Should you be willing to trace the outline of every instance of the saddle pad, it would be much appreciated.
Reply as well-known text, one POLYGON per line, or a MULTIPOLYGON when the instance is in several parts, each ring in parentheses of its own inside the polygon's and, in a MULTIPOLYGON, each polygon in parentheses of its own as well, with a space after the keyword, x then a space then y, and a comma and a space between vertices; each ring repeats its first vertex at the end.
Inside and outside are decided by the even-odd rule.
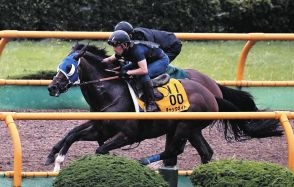
MULTIPOLYGON (((186 92, 180 81, 179 81, 175 79, 170 79, 170 81, 166 84, 162 86, 158 87, 157 86, 158 91, 162 93, 164 97, 160 100, 155 102, 159 108, 161 112, 180 112, 188 110, 190 106, 186 92)), ((138 99, 138 103, 141 108, 144 108, 144 102, 137 98, 138 99)))
POLYGON ((183 70, 178 68, 171 65, 169 65, 167 71, 167 72, 170 76, 171 78, 180 79, 190 78, 188 74, 183 70))

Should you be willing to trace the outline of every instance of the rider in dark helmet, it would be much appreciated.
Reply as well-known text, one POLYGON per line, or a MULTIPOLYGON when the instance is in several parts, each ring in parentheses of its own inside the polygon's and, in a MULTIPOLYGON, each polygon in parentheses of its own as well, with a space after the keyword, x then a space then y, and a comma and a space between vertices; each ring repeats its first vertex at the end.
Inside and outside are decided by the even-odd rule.
POLYGON ((113 62, 121 58, 122 58, 126 61, 132 62, 132 64, 124 66, 119 74, 120 78, 127 78, 132 75, 136 77, 141 82, 143 86, 143 90, 145 97, 145 108, 147 112, 154 112, 159 111, 157 107, 154 100, 154 96, 153 87, 151 79, 160 75, 166 72, 169 63, 169 59, 167 55, 159 48, 155 45, 150 45, 131 41, 129 35, 125 31, 121 30, 116 30, 109 38, 107 43, 113 47, 115 54, 107 58, 103 59, 103 62, 113 62))
POLYGON ((182 45, 180 40, 176 38, 175 34, 170 32, 162 31, 158 30, 139 27, 137 28, 133 28, 133 26, 129 23, 125 21, 121 21, 115 26, 114 30, 123 30, 128 33, 131 39, 134 40, 140 40, 153 42, 159 44, 159 47, 166 53, 170 60, 170 62, 174 60, 179 54, 181 50, 182 45))

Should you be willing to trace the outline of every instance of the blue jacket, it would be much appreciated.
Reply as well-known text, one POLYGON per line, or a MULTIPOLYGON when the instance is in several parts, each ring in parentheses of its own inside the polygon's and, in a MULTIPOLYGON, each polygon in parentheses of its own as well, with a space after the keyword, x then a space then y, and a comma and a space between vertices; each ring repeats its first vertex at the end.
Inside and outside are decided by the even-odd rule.
POLYGON ((162 58, 165 56, 164 52, 159 48, 151 48, 143 44, 134 44, 128 51, 122 54, 125 60, 130 61, 136 64, 140 61, 146 59, 147 63, 149 64, 162 58))
POLYGON ((175 45, 181 44, 180 40, 176 38, 175 34, 170 32, 151 29, 139 27, 134 29, 131 39, 133 40, 137 40, 150 41, 159 44, 159 47, 165 51, 169 51, 175 45))

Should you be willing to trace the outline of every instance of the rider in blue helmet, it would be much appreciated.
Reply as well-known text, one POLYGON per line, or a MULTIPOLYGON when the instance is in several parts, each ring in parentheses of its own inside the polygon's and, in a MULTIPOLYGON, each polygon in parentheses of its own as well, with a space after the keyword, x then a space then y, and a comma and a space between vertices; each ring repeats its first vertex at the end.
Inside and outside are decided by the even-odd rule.
POLYGON ((158 30, 139 27, 137 28, 133 28, 133 26, 129 23, 125 21, 121 21, 115 26, 114 30, 122 30, 128 33, 131 39, 131 40, 135 40, 148 41, 153 42, 159 44, 159 47, 166 53, 170 60, 170 62, 174 60, 179 54, 181 50, 182 45, 180 40, 176 38, 175 34, 174 33, 158 30))
POLYGON ((147 112, 154 112, 158 111, 157 105, 155 104, 154 97, 153 87, 151 79, 160 75, 166 72, 169 63, 169 59, 162 49, 158 48, 158 45, 150 43, 145 43, 135 42, 131 41, 129 35, 125 31, 121 30, 116 30, 109 38, 107 43, 113 47, 115 54, 107 58, 103 59, 103 62, 113 62, 121 58, 127 61, 133 62, 130 65, 124 66, 119 74, 120 78, 126 78, 130 76, 136 77, 142 84, 145 97, 145 108, 147 112))

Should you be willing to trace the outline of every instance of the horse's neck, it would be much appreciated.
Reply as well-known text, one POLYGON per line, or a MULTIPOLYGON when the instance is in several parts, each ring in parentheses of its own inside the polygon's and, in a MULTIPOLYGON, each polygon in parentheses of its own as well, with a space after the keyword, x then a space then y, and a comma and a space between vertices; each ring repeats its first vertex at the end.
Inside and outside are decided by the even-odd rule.
MULTIPOLYGON (((86 100, 90 106, 92 111, 111 112, 125 112, 134 111, 133 105, 127 85, 120 80, 110 80, 108 81, 104 81, 100 83, 96 83, 81 87, 81 90, 86 100)), ((83 82, 95 80, 98 80, 102 78, 109 77, 106 73, 91 70, 82 70, 83 72, 87 72, 80 77, 80 81, 83 82), (96 72, 94 73, 87 73, 89 72, 96 72)))
MULTIPOLYGON (((95 111, 110 112, 125 112, 134 111, 134 109, 129 91, 127 85, 122 81, 118 79, 113 80, 105 81, 97 84, 91 84, 81 89, 84 96, 86 100, 91 107, 91 110, 95 111)), ((109 73, 103 70, 101 70, 102 68, 98 66, 97 62, 92 61, 88 60, 82 60, 79 65, 80 71, 80 78, 81 82, 86 81, 98 80, 103 78, 110 77, 109 73)))
POLYGON ((89 89, 89 103, 92 109, 95 109, 95 111, 106 112, 125 112, 134 111, 131 98, 129 92, 127 88, 124 84, 120 83, 115 83, 115 81, 111 81, 107 83, 104 83, 102 88, 98 89, 93 85, 89 89))

